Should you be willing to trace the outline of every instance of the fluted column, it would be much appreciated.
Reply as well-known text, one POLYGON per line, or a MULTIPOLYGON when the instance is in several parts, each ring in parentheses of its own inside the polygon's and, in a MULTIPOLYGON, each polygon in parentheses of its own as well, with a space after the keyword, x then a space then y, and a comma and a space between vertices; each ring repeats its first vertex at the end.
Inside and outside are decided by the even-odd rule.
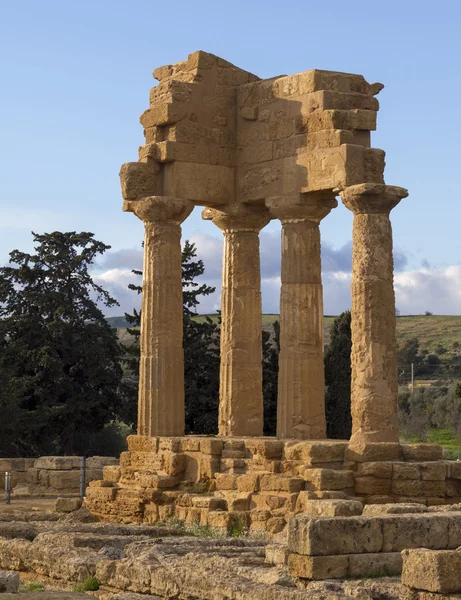
POLYGON ((181 233, 180 223, 191 213, 193 206, 191 202, 169 197, 153 196, 135 200, 125 200, 123 209, 134 213, 144 222, 145 228, 142 297, 138 407, 138 434, 152 436, 184 436, 185 420, 184 391, 183 316, 182 286, 181 233))
POLYGON ((389 217, 390 211, 409 193, 403 188, 379 184, 359 184, 347 188, 340 194, 344 203, 354 214, 353 232, 352 295, 352 382, 351 393, 352 415, 352 432, 351 443, 374 442, 398 442, 398 386, 396 356, 396 333, 395 300, 393 282, 392 230, 389 217))
POLYGON ((219 436, 261 436, 263 431, 262 362, 262 313, 260 281, 259 231, 271 220, 265 212, 255 212, 241 207, 227 212, 222 212, 215 209, 206 209, 203 214, 205 219, 210 219, 223 231, 224 237, 222 288, 220 393, 219 416, 219 436))
POLYGON ((277 438, 318 439, 326 438, 326 430, 324 396, 324 348, 323 295, 321 275, 320 233, 319 222, 338 204, 332 192, 314 192, 295 197, 271 198, 266 202, 273 216, 280 219, 282 224, 282 250, 280 316, 280 343, 277 414, 277 438))

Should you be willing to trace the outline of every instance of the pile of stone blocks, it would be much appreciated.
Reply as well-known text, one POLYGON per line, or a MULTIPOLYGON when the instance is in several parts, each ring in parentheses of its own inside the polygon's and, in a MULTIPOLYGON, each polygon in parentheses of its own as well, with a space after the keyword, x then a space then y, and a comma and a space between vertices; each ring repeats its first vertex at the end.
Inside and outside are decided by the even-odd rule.
POLYGON ((290 575, 305 579, 318 580, 334 578, 357 577, 375 577, 400 574, 402 567, 402 550, 422 547, 437 550, 452 550, 461 546, 461 512, 447 512, 438 513, 406 514, 384 514, 379 516, 323 517, 312 517, 308 515, 298 515, 289 521, 288 540, 288 567, 290 575))
POLYGON ((459 599, 461 592, 461 548, 454 550, 434 550, 423 548, 406 550, 402 552, 403 560, 402 580, 407 600, 425 600, 429 598, 432 600, 454 598, 453 593, 459 599))
MULTIPOLYGON (((11 471, 13 495, 18 496, 53 496, 79 494, 80 485, 80 457, 76 456, 46 456, 35 459, 31 458, 0 459, 0 489, 4 489, 5 472, 11 471)), ((102 478, 104 465, 118 465, 118 459, 111 457, 104 457, 94 456, 86 459, 86 481, 90 482, 102 478)))
POLYGON ((461 484, 459 464, 441 460, 441 447, 429 445, 369 444, 359 453, 352 451, 346 441, 283 441, 272 438, 164 437, 129 436, 128 451, 121 454, 119 466, 111 465, 104 467, 104 479, 91 482, 86 494, 86 505, 100 519, 123 522, 150 523, 175 519, 188 523, 196 523, 218 529, 231 530, 235 527, 275 534, 284 531, 288 519, 300 513, 316 514, 314 500, 354 500, 353 504, 336 505, 331 511, 352 510, 356 512, 334 512, 329 516, 355 514, 363 504, 416 503, 433 505, 454 504, 461 500, 456 487, 461 484))

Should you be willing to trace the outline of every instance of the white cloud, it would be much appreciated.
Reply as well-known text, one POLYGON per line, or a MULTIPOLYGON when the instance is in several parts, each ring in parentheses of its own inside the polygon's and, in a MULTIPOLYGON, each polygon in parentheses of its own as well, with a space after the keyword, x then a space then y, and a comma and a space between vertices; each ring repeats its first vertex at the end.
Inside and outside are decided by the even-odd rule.
MULTIPOLYGON (((441 269, 433 269, 425 267, 419 270, 403 271, 408 259, 401 251, 394 252, 396 267, 395 280, 396 304, 402 314, 421 314, 428 311, 438 314, 461 314, 461 264, 441 269)), ((322 255, 324 294, 324 308, 325 314, 335 315, 350 307, 351 259, 351 242, 337 249, 327 242, 323 242, 322 255)), ((132 311, 133 307, 140 308, 140 298, 136 293, 127 289, 128 283, 137 283, 136 278, 131 272, 131 268, 141 268, 142 250, 123 250, 107 253, 101 266, 112 267, 100 273, 94 278, 120 302, 121 306, 111 310, 111 314, 119 314, 132 311)), ((199 279, 217 288, 216 292, 202 300, 197 310, 201 313, 213 313, 220 307, 222 258, 222 237, 215 237, 198 230, 188 239, 196 244, 198 257, 204 261, 206 274, 199 279)), ((268 313, 279 313, 280 278, 280 231, 266 232, 261 233, 261 285, 263 301, 263 312, 268 313)))

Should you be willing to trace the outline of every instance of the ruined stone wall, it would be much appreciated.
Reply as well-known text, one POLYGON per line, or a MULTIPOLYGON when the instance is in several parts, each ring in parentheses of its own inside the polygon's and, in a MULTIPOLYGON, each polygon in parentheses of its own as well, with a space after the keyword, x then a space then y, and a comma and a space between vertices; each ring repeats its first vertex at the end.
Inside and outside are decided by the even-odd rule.
POLYGON ((434 445, 408 444, 370 444, 359 453, 349 448, 346 441, 284 441, 266 438, 243 438, 187 437, 177 438, 132 436, 128 438, 129 450, 121 454, 119 466, 104 467, 104 480, 92 482, 87 490, 86 504, 92 512, 102 519, 124 522, 153 523, 174 518, 187 523, 195 522, 215 528, 230 529, 236 524, 252 531, 265 531, 273 535, 283 531, 289 518, 307 511, 312 499, 358 500, 359 505, 407 502, 429 505, 455 504, 461 502, 461 466, 459 462, 443 460, 441 447, 434 445))
MULTIPOLYGON (((5 472, 11 472, 13 496, 46 496, 78 494, 80 489, 80 457, 72 456, 67 457, 53 456, 21 459, 23 458, 0 459, 0 490, 4 490, 5 480, 5 472)), ((118 459, 110 457, 103 457, 96 456, 86 458, 86 482, 102 479, 104 466, 118 464, 118 459)))

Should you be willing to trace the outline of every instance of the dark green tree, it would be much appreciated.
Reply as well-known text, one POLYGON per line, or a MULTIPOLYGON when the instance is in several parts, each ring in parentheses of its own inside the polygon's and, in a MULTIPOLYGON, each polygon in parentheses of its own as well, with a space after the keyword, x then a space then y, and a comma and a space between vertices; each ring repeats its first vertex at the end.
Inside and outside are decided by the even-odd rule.
POLYGON ((345 311, 334 320, 330 332, 330 343, 325 353, 325 383, 326 387, 325 404, 327 427, 327 437, 334 439, 349 439, 352 431, 351 404, 351 315, 350 311, 345 311))
POLYGON ((80 443, 78 434, 99 431, 114 416, 118 402, 118 389, 121 381, 120 350, 115 330, 109 326, 99 306, 111 307, 118 303, 103 288, 95 283, 88 271, 97 256, 101 255, 110 247, 94 239, 93 233, 55 232, 41 235, 33 233, 35 245, 34 253, 30 254, 15 250, 10 253, 9 266, 0 268, 0 373, 3 380, 0 389, 0 414, 7 417, 0 420, 0 455, 33 455, 51 453, 84 453, 85 449, 80 443))
POLYGON ((263 329, 262 335, 263 345, 263 362, 262 366, 263 372, 263 391, 264 413, 264 435, 269 436, 276 436, 277 412, 278 378, 278 367, 280 348, 280 324, 278 320, 273 323, 273 335, 269 332, 263 329))
MULTIPOLYGON (((219 325, 207 316, 198 318, 194 317, 196 308, 200 303, 200 299, 213 293, 216 289, 204 283, 197 283, 196 278, 204 274, 205 268, 203 260, 196 260, 197 252, 195 245, 186 239, 182 253, 183 311, 185 375, 186 433, 216 433, 218 416, 219 378, 219 325)), ((120 416, 122 420, 135 425, 137 417, 137 398, 139 363, 139 344, 141 312, 134 309, 133 314, 125 314, 126 319, 131 326, 128 330, 132 342, 124 344, 126 375, 124 380, 125 400, 120 416)), ((129 288, 139 294, 142 292, 142 285, 130 284, 129 288)), ((142 276, 142 271, 132 270, 135 275, 142 276)))

